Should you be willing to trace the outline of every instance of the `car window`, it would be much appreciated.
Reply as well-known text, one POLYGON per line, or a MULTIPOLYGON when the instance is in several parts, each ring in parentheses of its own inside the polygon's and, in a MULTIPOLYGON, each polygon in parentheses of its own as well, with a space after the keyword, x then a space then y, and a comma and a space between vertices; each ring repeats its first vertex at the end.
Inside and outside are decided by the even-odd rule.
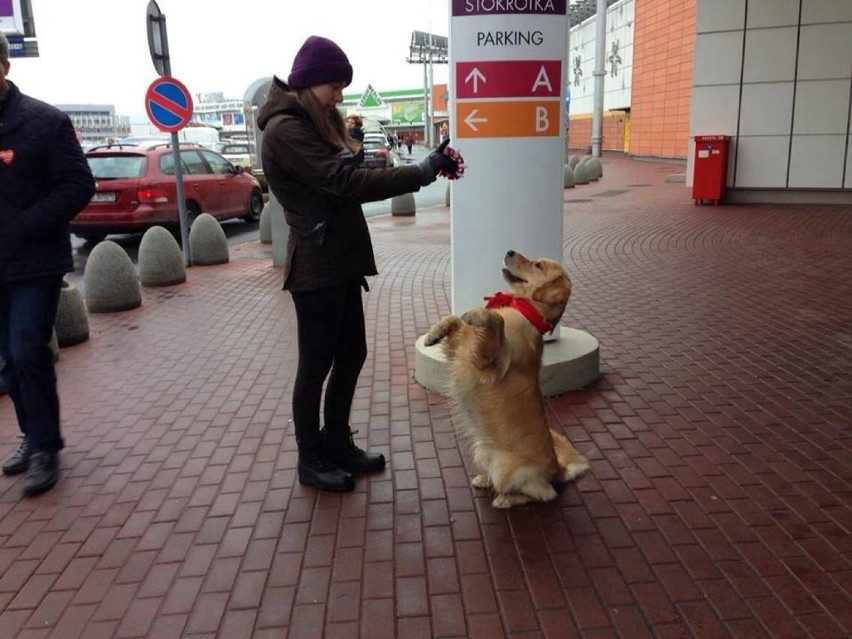
POLYGON ((375 139, 365 139, 363 143, 365 150, 385 149, 386 148, 383 142, 375 139))
MULTIPOLYGON (((161 172, 165 175, 175 175, 174 164, 174 154, 170 152, 160 156, 159 161, 159 167, 161 172)), ((186 163, 182 157, 182 163, 181 165, 183 174, 189 173, 186 163)))
POLYGON ((198 151, 181 150, 181 156, 182 166, 187 174, 192 175, 201 175, 210 173, 204 161, 198 151))
POLYGON ((229 145, 224 147, 223 154, 249 154, 249 149, 247 145, 229 145))
POLYGON ((215 153, 208 151, 200 151, 211 168, 213 173, 219 175, 226 174, 230 174, 234 172, 233 166, 223 157, 215 153))
POLYGON ((129 155, 95 155, 91 156, 87 156, 87 160, 95 179, 122 179, 142 177, 145 173, 147 164, 145 156, 129 155))

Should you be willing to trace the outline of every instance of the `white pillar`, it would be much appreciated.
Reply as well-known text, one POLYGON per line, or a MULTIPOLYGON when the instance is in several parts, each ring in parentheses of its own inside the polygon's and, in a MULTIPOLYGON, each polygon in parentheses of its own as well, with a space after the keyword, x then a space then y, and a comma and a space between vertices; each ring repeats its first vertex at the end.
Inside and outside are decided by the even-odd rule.
POLYGON ((531 257, 548 257, 562 262, 565 81, 563 68, 567 54, 567 0, 525 3, 530 13, 517 13, 512 3, 484 3, 455 0, 451 3, 450 74, 451 144, 461 152, 467 164, 464 178, 452 183, 451 249, 452 257, 452 307, 455 314, 483 304, 483 296, 505 288, 500 272, 506 250, 517 250, 531 257))
POLYGON ((604 98, 604 86, 606 55, 606 17, 607 5, 606 0, 597 0, 596 27, 594 80, 594 91, 592 137, 592 155, 600 158, 602 151, 602 125, 604 98))

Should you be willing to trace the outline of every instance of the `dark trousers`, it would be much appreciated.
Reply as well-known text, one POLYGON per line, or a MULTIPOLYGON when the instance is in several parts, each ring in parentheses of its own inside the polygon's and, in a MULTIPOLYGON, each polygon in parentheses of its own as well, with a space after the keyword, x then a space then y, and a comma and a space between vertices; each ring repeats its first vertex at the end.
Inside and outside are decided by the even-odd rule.
POLYGON ((62 281, 61 274, 20 281, 0 283, 0 356, 3 360, 2 377, 15 409, 19 426, 34 450, 57 451, 64 447, 60 431, 59 403, 53 353, 49 345, 55 320, 62 281))
POLYGON ((331 438, 348 437, 350 410, 358 378, 367 354, 363 308, 361 294, 361 278, 346 283, 313 291, 292 293, 297 317, 299 359, 293 394, 293 418, 298 446, 317 450, 321 444, 319 414, 323 384, 328 376, 324 405, 324 417, 327 436, 331 438))

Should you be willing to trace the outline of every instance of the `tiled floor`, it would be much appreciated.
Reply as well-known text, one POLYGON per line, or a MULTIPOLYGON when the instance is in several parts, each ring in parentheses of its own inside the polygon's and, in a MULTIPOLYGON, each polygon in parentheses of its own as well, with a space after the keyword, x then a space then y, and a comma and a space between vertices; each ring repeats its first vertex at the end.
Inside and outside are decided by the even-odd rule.
MULTIPOLYGON (((848 637, 852 623, 852 209, 839 206, 694 206, 685 185, 663 181, 684 167, 608 156, 602 181, 565 191, 565 256, 576 286, 563 322, 593 334, 601 340, 603 377, 589 389, 547 400, 551 422, 592 459, 592 469, 553 503, 496 512, 487 497, 469 486, 468 458, 455 442, 446 401, 413 383, 414 341, 449 308, 448 209, 421 211, 413 218, 374 217, 370 223, 381 273, 365 298, 370 350, 352 412, 359 439, 389 455, 390 467, 345 496, 321 494, 297 484, 289 401, 296 359, 294 311, 265 245, 237 246, 228 265, 191 268, 188 283, 167 289, 145 289, 143 307, 129 312, 90 316, 91 340, 63 351, 58 367, 67 447, 62 459, 63 482, 48 495, 22 501, 18 478, 0 478, 0 638, 337 637, 517 637, 848 637)), ((16 427, 10 400, 0 399, 0 455, 14 450, 16 427)))

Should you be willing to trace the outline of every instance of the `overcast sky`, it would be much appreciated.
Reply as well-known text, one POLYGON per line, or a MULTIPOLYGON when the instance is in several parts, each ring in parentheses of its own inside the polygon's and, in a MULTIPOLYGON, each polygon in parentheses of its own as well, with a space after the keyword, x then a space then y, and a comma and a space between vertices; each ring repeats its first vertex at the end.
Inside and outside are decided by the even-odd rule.
MULTIPOLYGON (((413 30, 449 35, 448 0, 307 0, 156 0, 166 19, 173 76, 183 82, 192 93, 223 92, 226 97, 242 99, 248 86, 258 78, 276 74, 286 78, 296 51, 308 35, 320 35, 334 39, 346 52, 355 70, 350 92, 360 92, 370 83, 378 92, 423 87, 423 68, 406 62, 413 30)), ((148 0, 32 0, 39 58, 13 58, 9 78, 26 93, 54 104, 114 104, 118 113, 130 116, 133 122, 147 121, 144 105, 145 90, 157 76, 149 55, 145 17, 148 0)), ((435 67, 434 82, 447 82, 447 65, 435 67)))

